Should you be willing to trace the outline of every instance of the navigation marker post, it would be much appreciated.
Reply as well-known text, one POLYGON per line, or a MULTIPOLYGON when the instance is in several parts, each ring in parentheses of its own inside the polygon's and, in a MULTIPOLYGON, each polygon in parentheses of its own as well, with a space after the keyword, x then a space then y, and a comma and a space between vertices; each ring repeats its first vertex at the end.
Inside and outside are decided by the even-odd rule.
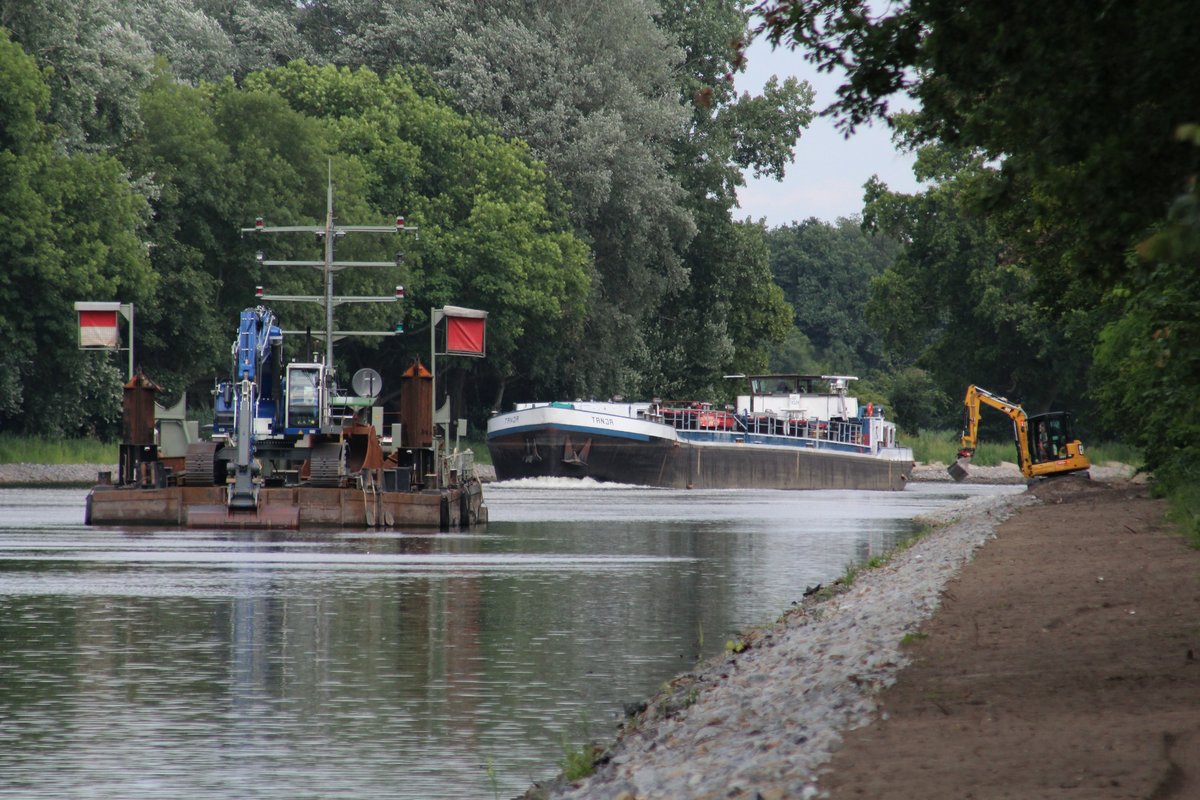
POLYGON ((79 349, 98 349, 118 351, 127 349, 129 353, 128 379, 132 380, 134 373, 134 307, 132 303, 77 301, 73 304, 79 320, 79 349), (118 326, 116 318, 119 313, 128 322, 128 348, 120 347, 118 326))
MULTIPOLYGON (((489 312, 455 306, 446 306, 441 309, 431 308, 430 322, 431 344, 431 373, 432 377, 431 412, 434 462, 438 463, 438 449, 437 428, 439 423, 437 401, 437 376, 436 359, 438 354, 437 333, 439 324, 446 321, 446 347, 442 354, 472 357, 486 357, 486 319, 489 312)), ((449 441, 449 422, 447 418, 445 438, 449 441)))

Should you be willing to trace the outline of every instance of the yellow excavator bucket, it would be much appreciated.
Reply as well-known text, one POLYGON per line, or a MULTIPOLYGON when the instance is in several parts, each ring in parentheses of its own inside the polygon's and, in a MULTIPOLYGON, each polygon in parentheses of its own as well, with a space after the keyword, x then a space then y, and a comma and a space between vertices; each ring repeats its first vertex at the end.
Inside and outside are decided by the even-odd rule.
POLYGON ((960 482, 966 478, 969 474, 967 468, 970 462, 970 456, 964 457, 960 456, 956 461, 947 468, 947 472, 955 481, 960 482))

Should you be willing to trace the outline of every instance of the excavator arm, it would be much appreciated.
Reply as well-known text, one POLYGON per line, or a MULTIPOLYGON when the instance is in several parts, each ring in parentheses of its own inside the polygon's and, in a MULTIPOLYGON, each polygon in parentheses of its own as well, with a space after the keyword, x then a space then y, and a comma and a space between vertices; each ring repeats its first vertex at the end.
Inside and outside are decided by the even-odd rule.
POLYGON ((997 410, 1009 417, 1013 422, 1019 462, 1022 472, 1026 477, 1031 477, 1028 471, 1030 462, 1026 435, 1028 419, 1026 414, 1021 406, 972 384, 967 388, 964 400, 965 412, 958 459, 946 470, 957 481, 961 481, 968 475, 967 468, 976 448, 981 406, 988 406, 997 410))
POLYGON ((970 458, 975 452, 981 405, 989 406, 1008 416, 1014 422, 1014 433, 1020 438, 1021 433, 1027 426, 1027 416, 1021 406, 975 385, 970 385, 967 389, 964 401, 965 410, 963 431, 961 436, 959 458, 970 458))

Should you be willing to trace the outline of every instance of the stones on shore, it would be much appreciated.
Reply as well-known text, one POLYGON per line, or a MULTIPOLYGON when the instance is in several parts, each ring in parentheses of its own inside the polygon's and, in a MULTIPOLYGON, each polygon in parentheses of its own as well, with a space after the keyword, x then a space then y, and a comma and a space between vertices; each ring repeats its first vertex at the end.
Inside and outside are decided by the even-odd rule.
POLYGON ((55 485, 78 486, 87 486, 96 484, 100 472, 116 473, 119 467, 115 464, 81 464, 59 465, 18 463, 14 464, 0 464, 0 486, 51 486, 55 485))
MULTIPOLYGON (((111 472, 114 476, 118 470, 118 464, 88 464, 54 465, 22 463, 0 464, 0 486, 90 486, 97 483, 99 472, 111 472)), ((495 480, 495 471, 491 465, 475 465, 480 482, 490 482, 495 480)))

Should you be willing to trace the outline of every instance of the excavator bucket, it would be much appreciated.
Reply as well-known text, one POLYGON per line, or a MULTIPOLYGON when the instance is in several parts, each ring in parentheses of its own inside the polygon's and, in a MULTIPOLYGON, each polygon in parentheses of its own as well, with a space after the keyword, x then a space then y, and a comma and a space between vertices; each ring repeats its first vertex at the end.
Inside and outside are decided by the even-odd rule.
POLYGON ((947 468, 947 472, 955 481, 960 482, 968 476, 968 468, 971 459, 964 457, 960 457, 952 464, 947 468))
POLYGON ((365 470, 373 470, 382 468, 383 464, 382 450, 374 428, 368 425, 353 425, 344 428, 343 433, 348 444, 347 472, 353 474, 365 470))

